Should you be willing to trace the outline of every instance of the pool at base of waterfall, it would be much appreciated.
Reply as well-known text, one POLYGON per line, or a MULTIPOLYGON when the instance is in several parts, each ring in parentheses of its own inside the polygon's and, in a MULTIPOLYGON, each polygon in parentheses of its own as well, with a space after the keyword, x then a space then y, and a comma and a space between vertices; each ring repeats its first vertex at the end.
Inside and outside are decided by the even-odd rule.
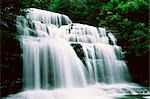
POLYGON ((86 87, 81 88, 61 88, 50 90, 29 90, 25 91, 15 94, 10 95, 7 97, 2 98, 4 99, 150 99, 150 88, 141 87, 134 84, 113 84, 109 85, 103 84, 97 84, 93 85, 90 85, 86 87))

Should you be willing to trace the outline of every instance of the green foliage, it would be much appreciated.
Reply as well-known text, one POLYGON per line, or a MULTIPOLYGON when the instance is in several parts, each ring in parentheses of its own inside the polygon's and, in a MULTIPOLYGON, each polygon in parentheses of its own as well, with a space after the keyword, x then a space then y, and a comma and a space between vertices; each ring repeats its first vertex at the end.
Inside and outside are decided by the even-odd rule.
POLYGON ((149 11, 148 2, 147 0, 131 0, 125 1, 117 0, 113 0, 113 1, 106 3, 104 3, 99 12, 99 16, 98 14, 99 19, 96 20, 99 21, 99 26, 105 26, 109 28, 117 28, 119 31, 121 36, 118 41, 120 41, 120 44, 122 44, 122 46, 129 46, 124 50, 126 50, 136 56, 142 56, 148 53, 149 47, 149 41, 148 41, 150 38, 148 34, 149 33, 148 28, 148 20, 149 14, 148 16, 149 11), (101 21, 101 20, 106 20, 102 22, 101 21))
POLYGON ((50 3, 49 8, 49 10, 52 11, 64 14, 68 13, 68 8, 70 5, 69 6, 69 1, 67 0, 54 0, 50 3))
POLYGON ((102 3, 98 0, 53 0, 49 5, 49 10, 52 11, 58 12, 64 14, 68 15, 71 19, 72 20, 74 21, 72 22, 77 22, 89 24, 94 25, 98 24, 97 20, 96 22, 96 17, 98 13, 99 9, 99 4, 102 3))
POLYGON ((37 8, 47 10, 49 5, 51 1, 52 0, 22 0, 23 6, 25 8, 37 8))
MULTIPOLYGON (((16 34, 17 36, 16 29, 16 15, 24 15, 25 13, 21 11, 23 9, 22 4, 23 3, 19 0, 2 0, 1 3, 2 7, 1 5, 0 11, 1 9, 1 13, 0 24, 1 24, 0 31, 0 39, 1 41, 5 39, 5 40, 9 38, 15 38, 16 34)), ((1 49, 3 46, 2 44, 1 49)))
POLYGON ((60 4, 60 1, 59 3, 60 0, 53 0, 50 4, 48 8, 48 10, 52 10, 51 11, 57 12, 60 4))

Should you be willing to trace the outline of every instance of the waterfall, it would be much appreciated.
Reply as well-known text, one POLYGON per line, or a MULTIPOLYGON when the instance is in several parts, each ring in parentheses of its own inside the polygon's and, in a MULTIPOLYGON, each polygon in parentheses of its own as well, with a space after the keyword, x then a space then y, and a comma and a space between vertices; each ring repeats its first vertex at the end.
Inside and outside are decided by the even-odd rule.
POLYGON ((100 82, 103 83, 123 83, 128 82, 129 78, 130 78, 126 64, 123 59, 122 51, 120 47, 116 45, 116 39, 111 33, 107 33, 105 28, 99 28, 87 25, 76 23, 72 23, 70 19, 67 16, 52 12, 45 11, 33 8, 28 9, 29 13, 26 15, 27 19, 21 16, 17 16, 17 25, 18 31, 21 35, 20 40, 22 46, 23 54, 23 63, 24 71, 23 75, 24 81, 24 89, 39 89, 43 88, 47 89, 49 88, 70 87, 74 87, 85 86, 88 84, 95 84, 100 82), (75 46, 80 45, 81 47, 80 49, 76 48, 73 49, 72 44, 75 46), (82 58, 78 55, 83 54, 82 58), (77 52, 78 49, 82 52, 77 52))
POLYGON ((68 87, 74 87, 85 86, 86 84, 86 80, 85 73, 86 71, 83 64, 77 56, 75 52, 71 46, 69 42, 59 37, 59 35, 62 32, 58 30, 58 26, 63 24, 67 24, 71 23, 70 19, 67 16, 51 12, 34 9, 33 8, 28 10, 30 11, 27 15, 27 21, 24 17, 20 16, 17 17, 17 25, 18 31, 21 35, 20 40, 22 46, 23 54, 23 68, 24 90, 35 89, 42 89, 40 88, 47 89, 51 88, 68 87))
POLYGON ((39 22, 49 25, 53 25, 51 24, 58 26, 59 26, 63 25, 68 24, 73 22, 68 18, 68 16, 52 12, 42 10, 33 8, 31 8, 27 10, 29 11, 29 12, 27 16, 28 19, 36 21, 41 21, 39 22))
POLYGON ((62 26, 61 25, 60 30, 64 32, 62 33, 61 37, 74 44, 80 44, 82 48, 84 55, 84 57, 83 61, 84 61, 88 71, 88 79, 89 83, 95 83, 99 82, 110 83, 122 83, 127 82, 130 80, 130 76, 125 62, 123 59, 123 55, 122 52, 121 47, 117 46, 116 43, 116 39, 111 33, 107 33, 105 28, 97 28, 92 26, 80 24, 78 23, 73 23, 71 24, 62 26), (109 44, 111 43, 112 45, 109 44))
POLYGON ((51 38, 50 37, 46 38, 23 37, 22 40, 23 52, 24 74, 25 84, 24 88, 27 89, 50 88, 48 87, 64 87, 81 86, 86 84, 86 80, 84 76, 84 70, 82 62, 79 59, 76 55, 74 51, 68 42, 64 41, 63 39, 51 38))
POLYGON ((130 81, 130 77, 121 47, 117 45, 117 41, 114 35, 108 32, 107 33, 105 28, 91 26, 83 24, 78 23, 74 23, 65 15, 33 8, 29 8, 27 13, 26 18, 22 16, 18 16, 16 24, 17 25, 17 29, 20 34, 20 42, 22 51, 23 63, 23 92, 17 94, 6 99, 69 99, 115 99, 106 96, 109 92, 112 96, 112 92, 116 93, 120 92, 123 93, 136 93, 131 88, 133 84, 128 84, 130 81), (120 88, 129 88, 127 89, 122 89, 120 88))

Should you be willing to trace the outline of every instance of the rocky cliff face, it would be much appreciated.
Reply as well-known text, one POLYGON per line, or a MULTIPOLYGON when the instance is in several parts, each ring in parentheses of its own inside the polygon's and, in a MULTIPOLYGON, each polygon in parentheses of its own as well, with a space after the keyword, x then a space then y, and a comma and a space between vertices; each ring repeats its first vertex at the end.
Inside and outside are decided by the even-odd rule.
POLYGON ((13 93, 21 89, 22 75, 22 64, 20 52, 20 46, 19 42, 15 39, 8 37, 2 37, 1 40, 1 61, 0 65, 1 75, 0 83, 1 81, 1 86, 0 91, 1 89, 1 95, 4 96, 10 93, 13 93))
POLYGON ((0 25, 1 23, 0 36, 0 71, 1 76, 0 83, 1 96, 4 96, 10 93, 13 93, 21 89, 22 67, 21 54, 20 50, 20 46, 19 42, 16 38, 16 19, 15 21, 17 11, 15 7, 14 9, 14 5, 10 5, 13 3, 13 0, 6 2, 2 1, 2 4, 4 4, 1 8, 1 18, 0 25))

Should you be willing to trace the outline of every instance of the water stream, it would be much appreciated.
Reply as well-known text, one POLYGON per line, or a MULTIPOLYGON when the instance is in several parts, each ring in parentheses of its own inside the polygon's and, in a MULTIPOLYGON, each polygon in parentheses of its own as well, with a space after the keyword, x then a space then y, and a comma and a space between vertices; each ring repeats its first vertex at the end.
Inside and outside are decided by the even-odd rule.
POLYGON ((120 47, 116 45, 117 40, 111 33, 107 33, 105 28, 99 28, 83 24, 74 23, 65 15, 60 14, 37 9, 33 8, 28 9, 29 12, 26 17, 20 16, 17 17, 17 29, 20 34, 20 42, 22 50, 23 64, 23 91, 17 94, 10 95, 5 99, 115 99, 121 95, 122 96, 128 94, 137 95, 138 93, 132 88, 143 88, 139 86, 131 83, 130 80, 131 80, 126 63, 125 64, 124 56, 120 47))

